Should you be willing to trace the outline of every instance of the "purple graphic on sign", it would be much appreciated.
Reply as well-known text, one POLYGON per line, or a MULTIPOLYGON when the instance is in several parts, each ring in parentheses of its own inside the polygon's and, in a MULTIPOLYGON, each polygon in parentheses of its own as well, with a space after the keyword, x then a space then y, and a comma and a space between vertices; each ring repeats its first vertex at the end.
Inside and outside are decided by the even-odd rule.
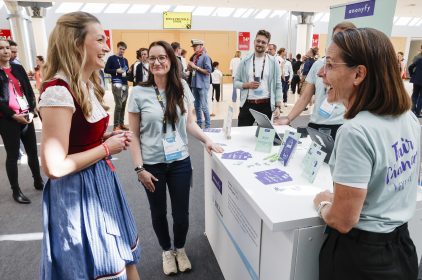
POLYGON ((266 185, 280 183, 288 182, 293 180, 288 173, 285 172, 277 168, 274 169, 266 170, 258 172, 255 172, 256 176, 257 179, 261 182, 266 185))
POLYGON ((229 153, 223 153, 221 158, 224 159, 241 160, 246 160, 253 157, 252 156, 249 152, 242 151, 240 150, 238 151, 237 151, 229 153))
POLYGON ((279 157, 279 161, 283 162, 284 166, 286 166, 288 162, 292 155, 293 151, 296 146, 297 142, 297 140, 289 136, 288 137, 286 140, 282 150, 280 153, 279 157))
POLYGON ((375 4, 375 0, 371 0, 369 1, 361 2, 348 5, 346 5, 345 14, 345 19, 357 18, 362 17, 371 16, 374 14, 375 4))
POLYGON ((214 171, 213 169, 212 172, 212 180, 216 187, 222 195, 222 182, 220 178, 218 176, 214 171))

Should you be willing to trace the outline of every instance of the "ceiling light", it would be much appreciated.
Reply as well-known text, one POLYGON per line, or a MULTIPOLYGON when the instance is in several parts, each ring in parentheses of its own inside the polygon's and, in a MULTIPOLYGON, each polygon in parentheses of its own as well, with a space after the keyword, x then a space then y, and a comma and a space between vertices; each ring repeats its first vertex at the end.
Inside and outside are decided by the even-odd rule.
POLYGON ((320 12, 321 13, 317 13, 314 17, 314 22, 317 22, 323 17, 324 13, 320 12))
POLYGON ((105 3, 86 3, 82 9, 80 9, 84 12, 95 14, 96 13, 101 13, 103 11, 107 4, 105 3))
POLYGON ((421 19, 422 18, 413 18, 409 23, 408 25, 411 26, 415 26, 421 19))
POLYGON ((213 14, 213 16, 226 17, 230 16, 233 12, 236 9, 234 8, 217 8, 213 14))
POLYGON ((143 14, 147 12, 150 9, 151 5, 141 4, 134 4, 128 9, 127 13, 130 14, 143 14))
POLYGON ((246 8, 238 8, 233 15, 234 18, 238 18, 242 16, 247 10, 246 8))
POLYGON ((114 13, 118 14, 119 13, 123 13, 129 8, 130 4, 115 4, 111 3, 113 4, 109 4, 105 10, 104 13, 114 13))
POLYGON ((399 17, 399 18, 395 24, 395 25, 400 26, 405 26, 410 22, 412 18, 410 17, 399 17))
POLYGON ((161 13, 169 11, 169 10, 171 6, 169 5, 156 5, 151 9, 150 13, 161 13))
POLYGON ((393 20, 393 24, 394 24, 398 21, 399 17, 394 16, 393 20))
POLYGON ((246 18, 250 17, 255 10, 256 9, 248 9, 242 16, 242 18, 246 18))
POLYGON ((179 5, 178 7, 177 5, 173 11, 176 12, 192 12, 194 10, 195 6, 187 6, 179 5))
POLYGON ((79 10, 83 4, 82 2, 63 2, 65 3, 61 3, 59 7, 55 10, 55 13, 66 13, 70 12, 79 11, 79 10))
POLYGON ((263 9, 265 10, 261 10, 255 17, 255 19, 263 19, 265 18, 270 14, 271 10, 267 9, 263 9))
POLYGON ((324 13, 324 14, 320 21, 323 22, 329 22, 330 14, 328 13, 324 13))
POLYGON ((417 26, 421 26, 422 24, 422 17, 420 20, 416 25, 417 26))
POLYGON ((210 16, 211 14, 215 9, 215 7, 204 7, 200 6, 198 7, 194 10, 193 15, 202 16, 210 16))
POLYGON ((287 12, 283 10, 274 10, 272 14, 271 13, 270 18, 273 18, 278 16, 280 18, 287 12))

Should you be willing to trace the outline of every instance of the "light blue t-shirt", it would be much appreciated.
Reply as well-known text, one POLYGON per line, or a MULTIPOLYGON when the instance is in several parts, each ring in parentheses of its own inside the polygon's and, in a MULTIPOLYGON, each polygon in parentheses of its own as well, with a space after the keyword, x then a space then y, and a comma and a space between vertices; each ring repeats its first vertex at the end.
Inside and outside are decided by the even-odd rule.
MULTIPOLYGON (((160 104, 157 99, 155 91, 153 87, 134 86, 129 97, 128 106, 128 112, 141 114, 140 132, 141 150, 143 162, 146 164, 169 163, 170 161, 165 161, 164 149, 162 141, 164 137, 163 130, 163 121, 164 113, 160 104)), ((187 144, 188 144, 188 139, 186 130, 187 118, 187 113, 181 115, 178 107, 178 114, 179 118, 175 125, 176 129, 185 145, 185 148, 181 158, 177 160, 185 159, 189 156, 187 144)), ((184 88, 184 100, 186 113, 189 109, 189 106, 193 106, 194 98, 186 82, 182 79, 182 83, 184 88)), ((163 90, 160 94, 165 107, 166 105, 166 100, 165 93, 163 90)), ((167 122, 167 132, 168 134, 172 133, 172 125, 167 122)))
POLYGON ((375 115, 367 111, 359 113, 352 119, 343 124, 338 131, 332 155, 329 163, 334 182, 358 188, 367 188, 367 193, 359 221, 355 227, 366 231, 387 233, 392 231, 397 227, 410 220, 415 211, 420 162, 420 141, 421 127, 415 115, 409 111, 397 117, 375 115))
POLYGON ((310 122, 318 124, 333 125, 338 125, 344 123, 344 117, 345 107, 341 104, 335 104, 335 107, 332 113, 329 117, 326 117, 320 113, 320 108, 323 103, 327 97, 326 89, 324 84, 322 78, 317 76, 318 71, 323 67, 325 62, 325 58, 316 61, 312 66, 306 78, 306 82, 315 85, 315 100, 314 109, 312 114, 310 118, 310 122))

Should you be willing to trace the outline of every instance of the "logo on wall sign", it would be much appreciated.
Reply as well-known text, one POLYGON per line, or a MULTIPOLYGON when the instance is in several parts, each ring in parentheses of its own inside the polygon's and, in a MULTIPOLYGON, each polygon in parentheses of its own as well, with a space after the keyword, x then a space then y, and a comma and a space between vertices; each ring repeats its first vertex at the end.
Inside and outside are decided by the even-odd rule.
POLYGON ((375 0, 372 0, 368 1, 362 2, 346 5, 345 12, 345 19, 349 19, 363 17, 370 16, 374 15, 375 4, 375 0))

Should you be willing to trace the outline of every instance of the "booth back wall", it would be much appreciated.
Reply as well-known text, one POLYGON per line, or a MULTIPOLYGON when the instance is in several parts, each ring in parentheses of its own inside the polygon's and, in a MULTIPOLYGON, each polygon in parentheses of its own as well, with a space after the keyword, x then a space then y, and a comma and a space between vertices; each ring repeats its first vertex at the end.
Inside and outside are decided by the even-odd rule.
MULTIPOLYGON (((213 61, 218 61, 220 64, 219 69, 225 74, 230 74, 229 67, 231 58, 233 57, 236 50, 237 42, 237 32, 233 31, 222 31, 176 30, 111 30, 111 39, 112 49, 116 49, 117 42, 124 41, 128 46, 125 56, 131 65, 136 59, 136 50, 142 47, 148 48, 151 42, 161 40, 166 41, 170 43, 176 41, 180 43, 182 47, 187 50, 186 60, 193 54, 193 50, 191 47, 191 39, 200 39, 205 41, 205 46, 209 55, 213 61)), ((228 82, 231 78, 225 78, 228 82)))

